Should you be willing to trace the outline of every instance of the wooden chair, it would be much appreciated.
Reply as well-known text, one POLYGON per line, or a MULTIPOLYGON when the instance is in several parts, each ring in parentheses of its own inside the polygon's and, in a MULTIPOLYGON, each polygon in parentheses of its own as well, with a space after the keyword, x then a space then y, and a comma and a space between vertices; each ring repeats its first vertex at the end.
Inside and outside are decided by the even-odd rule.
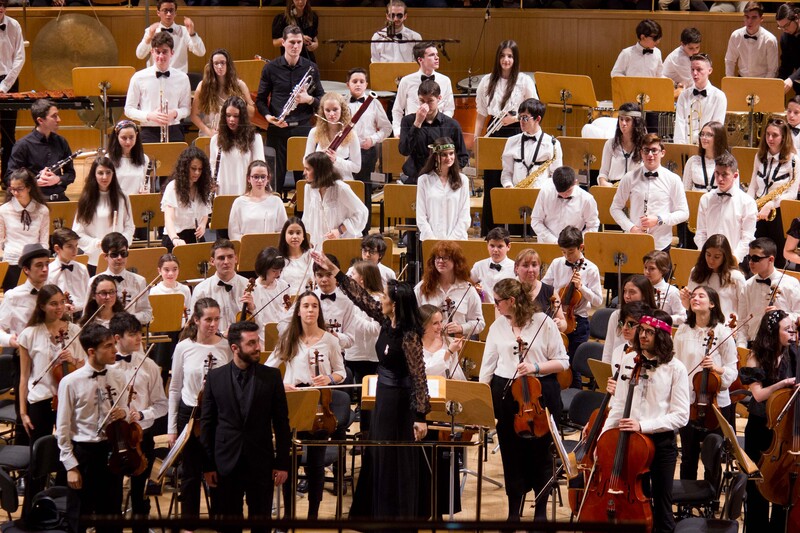
MULTIPOLYGON (((303 171, 303 160, 305 153, 307 137, 301 137, 290 137, 287 142, 287 152, 286 165, 287 171, 303 171)), ((298 184, 297 189, 299 193, 300 188, 298 184)), ((298 205, 303 206, 298 201, 298 205)))
POLYGON ((239 256, 239 262, 238 271, 253 271, 255 268, 255 262, 259 253, 265 248, 270 247, 278 247, 280 235, 279 233, 261 233, 257 234, 246 234, 241 237, 241 252, 239 256))
POLYGON ((494 303, 482 303, 482 313, 485 323, 485 327, 482 332, 478 336, 479 340, 485 343, 490 327, 496 319, 496 312, 495 308, 494 303))
MULTIPOLYGON (((202 137, 198 137, 194 140, 193 145, 201 150, 210 158, 210 142, 211 138, 204 136, 202 137)), ((213 173, 213 167, 212 170, 213 173)))
POLYGON ((478 137, 476 140, 476 166, 479 173, 488 170, 502 170, 502 154, 507 140, 506 138, 478 137))
MULTIPOLYGON (((167 253, 167 249, 163 247, 152 247, 150 248, 145 248, 129 249, 129 255, 126 270, 143 276, 148 283, 158 275, 158 261, 161 256, 167 253)), ((104 272, 108 267, 107 259, 104 254, 101 254, 98 260, 97 273, 104 272)))
POLYGON ((696 263, 700 255, 700 251, 696 250, 684 249, 672 247, 669 252, 670 257, 673 264, 673 275, 675 278, 675 284, 679 287, 684 287, 688 285, 690 272, 696 263))
POLYGON ((185 300, 183 294, 161 294, 157 295, 147 295, 153 311, 153 320, 150 324, 150 330, 161 333, 168 333, 177 332, 181 330, 183 326, 185 300))
MULTIPOLYGON (((780 204, 780 208, 782 220, 784 234, 787 233, 794 219, 800 217, 800 201, 796 200, 782 200, 780 204)), ((781 254, 784 252, 780 249, 777 253, 781 254)))
POLYGON ((212 208, 209 227, 214 230, 224 229, 228 229, 231 208, 233 203, 238 197, 237 195, 218 195, 220 196, 215 196, 212 208))
POLYGON ((381 167, 383 172, 389 175, 399 178, 402 173, 402 167, 406 160, 406 157, 399 153, 399 138, 392 137, 386 139, 381 143, 382 165, 381 167))
POLYGON ((617 191, 617 187, 596 186, 598 185, 590 187, 589 192, 594 198, 597 204, 599 218, 601 225, 616 225, 616 222, 610 214, 610 207, 617 191))
POLYGON ((273 351, 277 345, 279 338, 278 327, 278 323, 266 323, 264 327, 264 350, 269 352, 273 351))
POLYGON ((740 147, 732 147, 731 152, 736 159, 738 164, 740 182, 746 189, 748 186, 751 180, 754 168, 754 163, 758 148, 740 147))

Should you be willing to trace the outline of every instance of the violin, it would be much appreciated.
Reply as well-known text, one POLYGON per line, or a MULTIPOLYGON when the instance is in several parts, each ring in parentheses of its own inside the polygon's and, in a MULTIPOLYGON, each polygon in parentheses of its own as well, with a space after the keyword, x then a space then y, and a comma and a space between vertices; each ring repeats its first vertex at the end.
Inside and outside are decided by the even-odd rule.
MULTIPOLYGON (((514 431, 522 438, 541 437, 549 433, 549 428, 546 413, 541 403, 542 388, 540 380, 532 375, 529 374, 515 378, 511 386, 512 395, 518 406, 518 411, 514 417, 514 431)), ((524 341, 518 336, 515 351, 518 355, 520 364, 524 361, 530 344, 524 341)))
POLYGON ((329 319, 326 328, 330 333, 339 333, 341 329, 342 326, 337 320, 333 319, 329 319))
MULTIPOLYGON (((577 325, 576 322, 575 309, 580 302, 583 296, 580 290, 576 288, 574 283, 571 281, 559 291, 559 296, 567 324, 567 327, 564 333, 569 334, 575 331, 577 325)), ((572 266, 573 274, 585 268, 584 260, 582 257, 572 266)))
MULTIPOLYGON (((717 405, 717 396, 721 389, 721 378, 709 368, 703 368, 701 372, 697 372, 692 379, 693 388, 695 392, 695 399, 690 408, 690 423, 702 429, 713 430, 719 427, 719 423, 710 405, 717 405)), ((710 353, 716 343, 714 329, 708 331, 708 335, 705 340, 705 357, 709 356, 710 353)))
MULTIPOLYGON (((329 436, 334 433, 338 423, 337 419, 331 409, 332 393, 331 389, 325 388, 319 388, 320 398, 318 405, 317 410, 312 429, 313 433, 324 433, 329 436)), ((320 374, 320 355, 318 350, 314 350, 314 362, 315 372, 318 377, 320 374)))
MULTIPOLYGON (((242 303, 242 308, 241 312, 236 315, 236 322, 242 321, 246 321, 248 317, 248 303, 242 303)), ((244 291, 245 294, 250 293, 250 294, 254 291, 256 280, 256 278, 250 278, 247 286, 244 291)))
MULTIPOLYGON (((51 370, 56 390, 64 376, 76 370, 76 365, 65 360, 58 364, 53 365, 51 370)), ((55 344, 60 346, 61 351, 65 350, 67 345, 68 333, 66 329, 60 328, 58 333, 53 339, 55 344)), ((57 394, 54 394, 51 401, 51 406, 54 412, 57 412, 58 402, 57 394)))
MULTIPOLYGON (((191 415, 192 423, 193 423, 192 432, 194 436, 199 438, 201 431, 201 424, 200 420, 205 384, 208 374, 214 366, 216 360, 211 352, 209 353, 204 363, 205 369, 202 386, 198 394, 196 404, 192 411, 191 415)), ((222 334, 218 332, 217 335, 223 338, 222 334)))
MULTIPOLYGON (((141 426, 135 422, 127 422, 124 418, 105 425, 106 436, 113 447, 108 459, 108 466, 111 472, 120 475, 135 476, 141 474, 146 469, 148 462, 141 449, 143 434, 141 426)), ((114 392, 109 384, 106 388, 107 399, 114 409, 114 392)), ((128 407, 130 411, 133 388, 132 384, 129 392, 128 407)))
MULTIPOLYGON (((65 302, 67 305, 74 306, 74 303, 69 291, 64 291, 65 302)), ((69 323, 73 321, 73 313, 66 313, 66 319, 69 323)))
POLYGON ((450 297, 446 297, 441 305, 442 313, 448 324, 452 319, 452 314, 454 309, 455 303, 450 297))
MULTIPOLYGON (((649 498, 644 495, 642 479, 648 471, 656 450, 650 438, 639 432, 621 431, 618 427, 606 431, 599 437, 596 448, 596 459, 578 516, 578 522, 609 522, 613 523, 633 521, 645 524, 648 531, 652 530, 653 522, 653 514, 649 498)), ((630 418, 635 388, 641 379, 647 377, 642 375, 644 357, 640 352, 635 359, 635 363, 630 376, 625 406, 622 418, 630 418)))
POLYGON ((121 293, 120 301, 124 308, 129 303, 131 299, 131 295, 129 294, 127 290, 123 290, 121 293))
POLYGON ((283 305, 286 311, 289 311, 293 303, 292 298, 290 295, 286 294, 283 297, 283 305))

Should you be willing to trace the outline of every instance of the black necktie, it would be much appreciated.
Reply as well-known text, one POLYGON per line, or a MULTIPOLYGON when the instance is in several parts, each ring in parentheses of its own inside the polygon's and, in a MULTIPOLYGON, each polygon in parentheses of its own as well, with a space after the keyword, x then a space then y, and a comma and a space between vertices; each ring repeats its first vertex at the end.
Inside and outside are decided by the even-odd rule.
POLYGON ((762 278, 757 278, 755 279, 756 283, 761 283, 766 285, 771 286, 771 280, 770 278, 760 279, 762 278))
POLYGON ((790 125, 790 128, 792 132, 793 135, 798 135, 800 132, 800 127, 791 127, 790 125))
POLYGON ((651 54, 655 53, 653 49, 644 48, 642 51, 643 56, 644 55, 651 54))
POLYGON ((694 96, 698 96, 707 97, 707 90, 701 90, 695 89, 694 88, 693 93, 694 96))
POLYGON ((31 295, 37 295, 39 291, 35 288, 32 288, 30 292, 31 295))
POLYGON ((361 103, 365 102, 365 97, 356 98, 351 96, 350 98, 350 102, 353 103, 357 103, 355 102, 361 103))
POLYGON ((70 264, 66 265, 62 264, 60 268, 61 268, 61 271, 65 270, 74 271, 74 264, 70 264))
POLYGON ((651 172, 644 172, 644 176, 647 177, 658 177, 658 173, 657 171, 653 171, 651 172))
POLYGON ((94 379, 98 377, 99 376, 105 376, 107 373, 107 369, 105 369, 101 371, 93 371, 93 372, 90 377, 90 379, 94 379))
POLYGON ((132 354, 130 354, 126 356, 119 353, 117 353, 116 356, 116 361, 120 361, 124 360, 128 363, 130 363, 132 359, 132 354))
POLYGON ((491 263, 489 264, 489 268, 497 271, 500 272, 502 268, 502 266, 501 264, 491 263))
POLYGON ((321 294, 321 300, 325 300, 328 299, 334 302, 335 302, 336 298, 336 294, 335 293, 332 293, 328 294, 321 294))
POLYGON ((727 192, 717 192, 717 195, 720 197, 725 197, 723 196, 732 197, 731 193, 727 192))
POLYGON ((122 276, 112 276, 114 275, 110 276, 114 281, 118 283, 122 283, 124 281, 124 277, 122 276))
POLYGON ((230 293, 233 287, 231 284, 228 284, 220 280, 219 282, 218 280, 218 286, 223 287, 225 288, 226 292, 230 293))
POLYGON ((434 80, 434 75, 427 76, 423 74, 422 76, 421 74, 421 82, 424 82, 428 80, 434 80))
POLYGON ((5 31, 6 29, 6 25, 7 24, 3 23, 1 24, 0 25, 0 31, 5 31))
POLYGON ((157 71, 156 74, 157 79, 162 77, 166 77, 169 78, 170 76, 170 72, 168 71, 163 72, 159 71, 157 71))
POLYGON ((169 27, 171 28, 162 27, 161 30, 163 32, 167 32, 172 34, 174 30, 174 28, 169 27))
POLYGON ((757 36, 753 35, 754 36, 748 35, 746 32, 744 35, 744 39, 748 39, 757 40, 757 36))

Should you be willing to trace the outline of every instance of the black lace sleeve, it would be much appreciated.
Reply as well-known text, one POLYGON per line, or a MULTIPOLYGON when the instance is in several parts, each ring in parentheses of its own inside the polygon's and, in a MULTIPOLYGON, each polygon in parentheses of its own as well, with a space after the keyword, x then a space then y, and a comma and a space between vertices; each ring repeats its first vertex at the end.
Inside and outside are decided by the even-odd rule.
POLYGON ((743 367, 739 369, 739 373, 742 384, 747 385, 758 382, 762 382, 766 380, 766 375, 763 369, 755 367, 743 367))
POLYGON ((349 277, 345 273, 340 270, 336 277, 339 287, 348 297, 351 301, 371 318, 380 324, 384 322, 387 318, 383 315, 381 303, 377 301, 362 287, 356 283, 349 277))
POLYGON ((424 421, 426 415, 431 409, 427 383, 421 337, 415 332, 406 332, 403 338, 403 350, 405 354, 410 376, 413 382, 413 389, 411 399, 411 407, 413 411, 417 413, 418 421, 424 421))

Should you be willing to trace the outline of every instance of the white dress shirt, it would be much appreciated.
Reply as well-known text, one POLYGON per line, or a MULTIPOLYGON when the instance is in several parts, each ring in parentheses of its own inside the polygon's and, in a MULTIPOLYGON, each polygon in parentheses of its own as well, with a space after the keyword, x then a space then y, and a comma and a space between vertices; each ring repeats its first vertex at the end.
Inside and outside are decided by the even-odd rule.
MULTIPOLYGON (((490 80, 491 76, 486 76, 482 78, 477 88, 476 99, 477 110, 479 115, 497 117, 503 114, 504 111, 512 111, 516 114, 521 103, 527 99, 532 98, 538 98, 538 94, 533 79, 528 75, 522 72, 519 72, 515 86, 509 99, 504 107, 502 104, 508 83, 507 79, 501 77, 497 82, 491 102, 488 93, 490 80)), ((479 135, 483 132, 475 132, 479 135)))
POLYGON ((646 54, 642 52, 645 50, 638 42, 635 45, 625 48, 620 52, 616 61, 611 71, 611 77, 620 76, 643 77, 662 77, 662 72, 663 68, 661 52, 659 48, 654 48, 652 53, 646 54))
POLYGON ((161 281, 152 288, 149 293, 151 295, 158 295, 181 294, 184 298, 184 308, 191 312, 191 292, 188 286, 181 283, 176 283, 176 287, 172 288, 166 286, 164 281, 161 281))
POLYGON ((367 221, 369 214, 364 202, 353 191, 350 187, 341 180, 336 180, 333 185, 325 189, 324 198, 320 193, 320 189, 313 188, 307 182, 304 191, 303 222, 310 236, 312 246, 321 245, 327 233, 331 231, 339 232, 339 226, 344 224, 346 231, 339 238, 360 238, 367 221))
POLYGON ((184 118, 189 116, 191 108, 191 93, 189 79, 185 73, 174 68, 169 68, 170 77, 156 78, 157 69, 153 66, 136 72, 130 80, 124 111, 126 116, 146 127, 161 127, 158 123, 147 120, 147 115, 160 109, 162 94, 169 111, 176 110, 178 115, 169 124, 176 125, 184 118))
POLYGON ((192 293, 191 310, 196 302, 201 298, 206 297, 212 298, 220 305, 220 320, 219 327, 222 332, 226 332, 231 324, 235 322, 235 318, 237 313, 241 312, 242 306, 241 298, 245 290, 249 283, 247 279, 240 275, 236 274, 226 282, 222 282, 217 272, 197 285, 192 293), (229 292, 221 283, 225 283, 233 288, 229 292))
POLYGON ((611 366, 612 373, 612 377, 616 374, 619 367, 621 366, 623 357, 627 353, 628 345, 623 338, 622 342, 618 343, 610 352, 608 360, 606 360, 605 351, 604 352, 603 361, 608 362, 611 366))
MULTIPOLYGON (((188 51, 199 57, 205 56, 206 49, 204 44, 198 33, 191 37, 185 26, 177 24, 171 26, 174 45, 174 54, 171 61, 171 67, 185 73, 188 73, 188 51)), ((152 66, 152 59, 150 53, 152 48, 151 43, 147 43, 147 37, 150 29, 146 27, 143 38, 136 48, 136 55, 138 59, 147 59, 147 65, 152 66)), ((160 24, 157 32, 164 31, 165 27, 160 24)))
POLYGON ((466 281, 455 281, 446 292, 439 284, 435 289, 432 295, 422 295, 422 282, 418 283, 414 289, 419 305, 430 304, 443 309, 443 325, 449 321, 460 325, 465 336, 478 335, 485 327, 485 321, 483 317, 481 301, 477 292, 471 284, 466 281), (445 309, 447 297, 451 300, 453 308, 448 313, 445 309))
POLYGON ((227 341, 221 339, 214 345, 201 344, 187 338, 177 344, 173 354, 169 392, 168 433, 177 434, 178 423, 177 419, 179 406, 181 401, 189 407, 196 407, 199 393, 203 389, 206 375, 209 370, 207 360, 210 355, 213 359, 213 368, 219 367, 232 360, 232 353, 227 341))
MULTIPOLYGON (((415 113, 419 107, 418 88, 422 81, 421 76, 425 74, 421 70, 403 77, 398 86, 396 97, 392 111, 392 126, 395 137, 400 137, 401 121, 404 116, 415 113)), ((446 76, 438 72, 433 72, 434 80, 439 86, 441 99, 438 106, 438 111, 452 118, 455 110, 455 105, 451 80, 446 76)))
MULTIPOLYGON (((354 175, 358 173, 361 169, 361 151, 359 138, 355 131, 351 131, 346 138, 336 150, 336 160, 333 165, 343 179, 352 180, 354 175)), ((325 152, 329 143, 324 146, 318 143, 316 135, 316 126, 309 131, 304 156, 305 157, 314 152, 325 152)))
POLYGON ((79 466, 79 462, 73 452, 73 442, 97 443, 108 439, 103 431, 98 431, 117 396, 123 393, 126 384, 123 373, 118 370, 106 367, 100 371, 106 374, 93 376, 97 371, 88 363, 61 379, 58 390, 59 401, 56 423, 56 435, 60 451, 60 460, 67 471, 79 466), (107 386, 115 396, 109 402, 107 386))
POLYGON ((0 245, 3 250, 2 260, 11 265, 16 265, 25 245, 38 243, 49 249, 49 210, 46 206, 32 200, 24 209, 15 197, 0 206, 0 245), (23 211, 27 211, 30 218, 30 224, 22 224, 23 211))
POLYGON ((737 260, 742 261, 749 250, 749 243, 754 239, 758 211, 755 200, 736 186, 732 186, 728 192, 730 196, 724 195, 720 196, 719 190, 708 192, 702 196, 698 205, 696 231, 694 241, 700 250, 710 235, 721 234, 726 237, 737 260))
POLYGON ((270 193, 265 198, 256 199, 246 195, 240 196, 234 200, 230 213, 228 226, 229 238, 233 240, 240 240, 242 235, 257 233, 279 233, 287 219, 286 211, 281 198, 270 193))
MULTIPOLYGON (((377 99, 373 99, 360 118, 353 129, 360 140, 371 139, 373 145, 381 143, 385 139, 392 133, 392 125, 382 105, 377 99)), ((350 101, 348 104, 352 117, 360 108, 363 103, 350 101)))
POLYGON ((501 184, 506 188, 514 186, 547 161, 552 158, 555 149, 556 157, 545 172, 532 184, 532 188, 542 188, 544 184, 549 182, 555 169, 562 166, 563 151, 558 140, 540 130, 535 134, 531 136, 525 133, 514 135, 507 140, 502 154, 502 165, 501 184), (525 137, 525 142, 521 141, 525 137))
POLYGON ((282 383, 294 386, 302 384, 310 385, 316 375, 332 376, 337 375, 345 379, 346 373, 338 341, 335 336, 326 331, 311 347, 301 341, 297 343, 295 356, 284 362, 278 350, 273 351, 265 364, 278 369, 281 363, 285 363, 285 371, 282 383), (320 368, 317 373, 317 364, 320 368), (314 352, 318 352, 318 356, 314 352))
POLYGON ((567 226, 573 226, 579 229, 584 233, 598 231, 599 225, 598 209, 595 198, 579 186, 575 186, 569 199, 559 197, 552 180, 541 188, 533 209, 530 224, 537 237, 537 242, 548 243, 557 243, 560 232, 567 226))
POLYGON ((100 191, 98 201, 91 221, 87 224, 80 221, 76 215, 72 228, 79 236, 78 244, 88 257, 88 265, 97 266, 102 249, 101 242, 106 235, 111 232, 119 232, 126 238, 129 247, 132 243, 135 229, 132 213, 132 209, 129 198, 123 193, 118 202, 116 227, 113 223, 114 216, 111 205, 109 192, 100 191))
POLYGON ((469 237, 467 233, 470 223, 470 195, 468 179, 464 174, 460 174, 462 186, 454 191, 448 182, 443 184, 437 172, 433 171, 418 177, 416 196, 416 217, 420 241, 435 239, 454 240, 465 240, 469 237))
MULTIPOLYGON (((156 419, 168 414, 168 401, 164 390, 164 386, 161 376, 161 371, 157 364, 151 358, 145 358, 143 353, 137 352, 133 354, 122 354, 131 356, 131 361, 119 360, 108 368, 115 368, 123 372, 126 383, 130 380, 137 366, 142 363, 132 384, 135 393, 131 401, 131 409, 141 412, 143 417, 138 423, 143 430, 152 427, 156 419)), ((128 390, 125 390, 126 402, 128 390)))
POLYGON ((285 314, 290 314, 291 308, 287 311, 284 305, 284 295, 292 296, 293 294, 287 282, 281 278, 273 282, 272 286, 266 287, 263 283, 263 279, 259 279, 255 286, 253 294, 255 309, 258 313, 256 316, 256 321, 260 328, 259 335, 263 342, 264 332, 264 325, 268 323, 279 323, 285 314))
MULTIPOLYGON (((384 286, 386 286, 390 280, 396 280, 396 274, 394 270, 384 265, 383 263, 379 262, 376 266, 378 267, 384 286)), ((355 270, 352 265, 347 272, 347 276, 352 277, 352 275, 355 270)))
POLYGON ((752 77, 771 78, 777 75, 779 60, 778 42, 775 36, 761 26, 755 35, 756 39, 745 38, 747 28, 743 27, 732 32, 728 42, 725 58, 725 76, 736 76, 736 66, 741 77, 752 77))
MULTIPOLYGON (((368 316, 359 307, 354 307, 354 313, 359 324, 353 331, 353 345, 345 350, 344 361, 364 361, 379 362, 375 347, 381 328, 380 324, 368 316)), ((381 300, 382 295, 380 293, 371 295, 377 301, 381 300)))
POLYGON ((167 184, 162 197, 161 204, 162 213, 166 211, 166 207, 172 207, 174 210, 174 221, 175 231, 178 233, 184 230, 190 229, 194 230, 197 226, 198 222, 211 213, 211 206, 208 202, 208 199, 202 199, 196 194, 192 197, 189 205, 187 206, 180 203, 176 190, 176 182, 173 180, 167 184))
POLYGON ((258 160, 265 161, 264 144, 261 135, 256 133, 253 141, 249 149, 243 152, 235 146, 228 152, 220 152, 218 142, 218 133, 210 139, 210 155, 209 159, 213 176, 217 179, 218 189, 216 195, 235 195, 240 196, 245 194, 248 177, 247 172, 249 164, 253 161, 258 160), (217 172, 217 160, 219 156, 219 166, 217 172))
MULTIPOLYGON (((19 335, 17 341, 19 346, 26 349, 31 360, 27 399, 29 404, 50 399, 56 394, 58 386, 51 372, 44 372, 62 350, 61 344, 54 344, 46 325, 41 323, 34 326, 26 327, 19 335), (41 380, 34 387, 34 382, 41 376, 41 380)), ((77 362, 85 361, 86 355, 77 339, 68 348, 77 362)), ((67 335, 65 342, 69 342, 79 334, 81 328, 76 324, 68 322, 66 331, 67 335)))
POLYGON ((0 36, 0 75, 5 75, 5 79, 0 84, 0 92, 8 93, 18 77, 25 62, 25 50, 24 39, 20 24, 14 19, 5 15, 0 22, 6 24, 6 29, 0 36))
POLYGON ((55 259, 50 263, 47 283, 56 284, 64 293, 68 292, 72 300, 75 311, 82 311, 86 302, 88 295, 88 289, 90 282, 90 278, 87 267, 77 261, 71 261, 67 264, 63 263, 56 254, 55 259), (72 266, 72 269, 66 268, 62 268, 62 265, 72 266))
POLYGON ((642 167, 642 163, 641 159, 637 162, 633 160, 633 154, 628 154, 627 159, 621 145, 613 149, 614 138, 610 138, 606 142, 603 149, 601 165, 598 176, 603 177, 610 182, 618 182, 624 174, 642 167))
POLYGON ((466 381, 466 377, 457 359, 457 354, 455 353, 450 356, 450 361, 446 361, 445 357, 448 347, 446 342, 441 348, 433 352, 428 350, 423 347, 423 357, 425 365, 426 376, 441 376, 447 379, 466 381))
POLYGON ((488 303, 493 303, 493 289, 496 283, 503 279, 515 279, 515 274, 514 270, 515 262, 506 256, 500 263, 496 263, 490 258, 483 259, 475 263, 472 268, 470 273, 473 283, 480 283, 484 296, 484 301, 488 303), (500 270, 496 268, 492 268, 493 264, 499 266, 500 270))
POLYGON ((25 328, 34 311, 36 303, 37 294, 32 294, 34 288, 29 279, 24 283, 5 292, 2 301, 0 301, 0 346, 9 346, 11 334, 20 334, 25 328))
POLYGON ((313 281, 313 261, 308 251, 298 258, 292 259, 287 256, 285 258, 285 266, 281 274, 281 279, 289 284, 291 288, 289 292, 290 296, 293 296, 304 291, 308 281, 313 281))
POLYGON ((693 291, 696 287, 701 285, 710 287, 718 293, 720 300, 720 306, 726 320, 729 320, 731 314, 738 316, 739 310, 739 303, 743 296, 746 281, 741 271, 737 268, 730 271, 730 282, 723 287, 718 273, 713 273, 710 278, 699 284, 692 280, 693 267, 691 272, 687 286, 688 290, 693 291))
POLYGON ((149 157, 144 155, 144 166, 135 166, 130 157, 121 156, 119 165, 115 167, 117 179, 121 189, 126 195, 139 194, 144 183, 149 163, 149 157))
MULTIPOLYGON (((731 330, 723 324, 718 324, 713 328, 715 336, 712 346, 714 351, 711 355, 715 365, 724 368, 723 374, 719 376, 721 384, 717 399, 719 407, 726 407, 731 404, 729 388, 738 375, 738 355, 734 339, 730 336, 731 330)), ((683 324, 678 329, 673 339, 675 357, 681 361, 689 372, 690 394, 691 402, 695 400, 696 392, 691 384, 695 374, 704 371, 700 364, 706 353, 707 339, 709 328, 691 327, 687 324, 683 324)))
MULTIPOLYGON (((99 272, 94 277, 90 278, 90 285, 98 275, 104 274, 112 277, 121 276, 124 280, 116 282, 118 297, 122 302, 122 293, 125 291, 130 301, 138 296, 148 285, 148 281, 143 277, 128 270, 124 270, 118 274, 114 273, 109 269, 101 273, 99 272)), ((129 312, 135 315, 142 325, 149 324, 153 319, 153 314, 148 295, 144 294, 135 302, 129 310, 129 312)), ((123 302, 124 307, 129 304, 123 302)))
MULTIPOLYGON (((357 322, 353 311, 355 307, 348 297, 337 287, 332 293, 323 295, 322 291, 317 287, 314 292, 320 300, 320 308, 326 324, 331 324, 335 322, 339 324, 338 331, 334 336, 337 340, 341 352, 353 346, 354 341, 355 331, 360 324, 357 322)), ((285 313, 279 326, 279 332, 282 334, 287 330, 292 317, 292 313, 285 313)))
MULTIPOLYGON (((584 268, 580 269, 582 298, 574 309, 575 315, 587 318, 591 309, 600 305, 603 300, 599 270, 596 265, 584 257, 584 268)), ((572 267, 566 265, 566 261, 564 257, 554 259, 541 281, 546 284, 553 286, 557 292, 571 282, 574 272, 572 267)))
POLYGON ((663 61, 662 76, 672 79, 674 83, 683 85, 683 87, 689 87, 694 83, 691 74, 691 65, 690 56, 685 53, 681 45, 671 51, 663 61))
POLYGON ((743 294, 740 300, 738 316, 743 320, 752 313, 753 317, 740 331, 747 334, 738 336, 738 341, 740 345, 749 340, 755 339, 765 309, 769 304, 770 298, 773 293, 773 288, 777 286, 778 290, 775 295, 773 306, 787 312, 792 322, 796 321, 800 307, 800 282, 791 276, 784 276, 780 270, 774 269, 771 275, 764 278, 758 275, 754 275, 746 281, 743 294), (770 279, 770 284, 757 282, 761 279, 770 279))
MULTIPOLYGON (((416 42, 401 43, 397 43, 394 38, 388 37, 385 27, 374 33, 371 39, 371 63, 402 62, 415 62, 413 51, 416 42)), ((403 40, 421 40, 420 34, 404 26, 396 32, 401 36, 403 40)))
POLYGON ((686 191, 710 191, 717 188, 715 181, 715 160, 712 158, 701 158, 698 154, 690 157, 684 165, 683 182, 686 191))
POLYGON ((550 361, 560 361, 563 370, 569 369, 569 359, 556 324, 544 313, 535 313, 530 322, 523 327, 520 334, 521 338, 528 343, 535 339, 527 352, 525 358, 521 361, 515 334, 512 329, 511 322, 504 316, 498 316, 491 326, 488 334, 479 376, 479 382, 490 384, 494 375, 506 379, 510 379, 516 375, 517 368, 521 362, 540 364, 550 361))
POLYGON ((712 85, 709 80, 704 89, 708 96, 694 95, 695 85, 687 86, 678 98, 676 105, 673 142, 677 144, 697 144, 701 128, 708 122, 715 121, 725 124, 725 118, 727 107, 727 97, 723 92, 712 85))
MULTIPOLYGON (((794 147, 795 147, 796 152, 800 153, 800 131, 797 132, 799 133, 794 133, 794 131, 790 129, 790 133, 792 137, 794 147)), ((793 126, 790 124, 790 128, 797 127, 799 126, 793 126)))
MULTIPOLYGON (((623 345, 625 341, 620 328, 618 328, 618 323, 620 319, 620 309, 616 309, 612 313, 609 318, 607 327, 607 331, 603 348, 602 362, 606 362, 611 363, 613 358, 613 354, 617 347, 623 345)), ((618 364, 619 360, 616 361, 618 364)))
MULTIPOLYGON (((674 356, 669 363, 661 364, 655 369, 643 371, 649 378, 640 380, 634 391, 631 409, 630 418, 639 422, 641 432, 647 434, 675 431, 687 425, 689 419, 690 401, 689 392, 690 388, 686 367, 674 356)), ((617 427, 624 411, 630 381, 626 379, 618 379, 615 392, 610 403, 610 411, 602 431, 617 427)), ((630 376, 634 365, 635 351, 622 356, 621 376, 630 376)))
MULTIPOLYGON (((783 163, 779 161, 780 153, 773 155, 767 153, 766 160, 762 162, 755 155, 752 175, 747 192, 748 195, 757 200, 775 188, 784 186, 790 180, 797 176, 798 168, 797 162, 798 158, 797 154, 792 154, 789 160, 783 163)), ((779 209, 781 200, 797 200, 799 180, 795 178, 790 187, 780 195, 769 201, 763 206, 772 209, 779 209)))
POLYGON ((676 327, 684 323, 686 319, 686 309, 684 308, 680 299, 680 289, 673 285, 671 285, 663 278, 659 282, 653 285, 656 304, 658 308, 668 313, 672 318, 672 325, 676 327))
POLYGON ((631 228, 639 225, 640 217, 644 215, 661 217, 663 224, 649 228, 648 233, 654 236, 656 249, 663 250, 672 243, 672 226, 688 220, 689 210, 681 178, 660 165, 656 170, 658 177, 644 177, 646 169, 642 167, 623 176, 610 208, 610 212, 616 223, 626 232, 630 232, 631 228), (624 212, 625 204, 630 201, 629 215, 624 212))

